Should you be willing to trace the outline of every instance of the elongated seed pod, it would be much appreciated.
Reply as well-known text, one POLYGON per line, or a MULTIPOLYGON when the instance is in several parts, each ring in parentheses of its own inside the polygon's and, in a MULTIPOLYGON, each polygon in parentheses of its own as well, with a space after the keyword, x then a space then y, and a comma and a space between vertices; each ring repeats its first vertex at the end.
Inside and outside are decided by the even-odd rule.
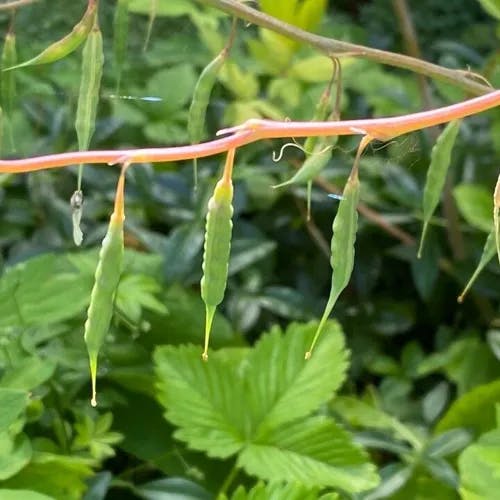
POLYGON ((29 66, 52 63, 65 57, 77 49, 85 40, 92 28, 97 11, 97 4, 96 0, 89 0, 87 9, 81 20, 77 23, 69 34, 52 44, 35 57, 22 63, 8 67, 5 71, 29 66))
MULTIPOLYGON (((225 47, 203 70, 196 84, 188 115, 188 133, 191 144, 198 144, 202 139, 204 134, 205 126, 206 113, 211 93, 216 81, 217 76, 227 57, 228 51, 225 47)), ((197 184, 197 160, 193 160, 194 176, 194 185, 196 190, 197 184)))
MULTIPOLYGON (((14 104, 16 89, 15 77, 14 73, 3 73, 1 81, 1 95, 3 108, 7 116, 10 117, 14 108, 14 104)), ((16 41, 16 37, 12 28, 6 33, 2 54, 2 69, 10 67, 16 64, 17 60, 16 41)))
POLYGON ((92 406, 96 406, 96 383, 98 355, 110 326, 113 310, 113 305, 115 294, 119 281, 122 268, 124 245, 123 223, 124 219, 124 189, 126 165, 124 165, 117 186, 114 209, 110 221, 106 235, 103 241, 95 274, 95 280, 91 295, 90 303, 87 314, 84 337, 88 352, 92 384, 92 397, 91 402, 92 406))
MULTIPOLYGON (((78 141, 80 151, 87 150, 94 132, 99 101, 102 71, 104 60, 102 34, 99 28, 96 16, 94 27, 87 37, 82 54, 82 69, 80 87, 77 107, 75 125, 78 141)), ((74 208, 72 217, 74 241, 78 247, 82 241, 82 233, 79 224, 82 213, 82 205, 80 202, 79 206, 74 208)), ((83 165, 80 165, 78 171, 77 190, 80 194, 83 203, 82 181, 83 165)))
POLYGON ((77 134, 79 149, 84 150, 88 149, 92 135, 95 129, 95 124, 99 100, 102 71, 104 60, 102 34, 96 21, 92 30, 88 36, 82 54, 82 72, 77 106, 75 126, 77 134))
MULTIPOLYGON (((10 151, 16 151, 12 121, 12 113, 14 109, 14 104, 16 93, 16 81, 15 74, 11 72, 6 72, 2 74, 0 87, 2 104, 3 109, 5 113, 4 120, 2 120, 2 126, 6 129, 10 151)), ((17 62, 16 38, 12 23, 6 35, 1 57, 2 69, 15 65, 17 62)), ((4 135, 2 129, 2 136, 4 135)))
POLYGON ((495 235, 497 254, 500 264, 500 176, 499 174, 494 193, 494 223, 495 235))
POLYGON ((456 120, 449 123, 437 139, 431 153, 431 160, 427 174, 423 197, 423 211, 424 223, 418 253, 418 258, 421 257, 426 234, 430 220, 439 202, 444 186, 449 166, 451 162, 451 153, 459 130, 460 124, 460 120, 456 120))
POLYGON ((330 262, 332 270, 332 276, 331 287, 328 301, 309 350, 305 355, 306 360, 310 358, 313 349, 338 298, 349 282, 354 266, 355 244, 358 218, 357 209, 359 200, 360 186, 358 174, 358 166, 361 155, 367 144, 371 141, 370 137, 365 136, 362 140, 358 149, 353 168, 345 186, 332 227, 333 231, 331 243, 331 257, 330 262))
POLYGON ((232 205, 233 193, 233 187, 231 178, 235 149, 228 150, 223 177, 217 182, 213 195, 209 201, 206 222, 206 228, 203 261, 203 276, 201 282, 201 295, 206 307, 206 322, 204 350, 202 356, 204 360, 208 360, 208 345, 213 320, 217 306, 222 302, 227 282, 229 258, 231 242, 233 209, 232 205))
POLYGON ((486 240, 480 260, 474 272, 469 280, 466 285, 464 289, 457 299, 458 303, 462 303, 466 295, 480 274, 486 266, 491 260, 494 256, 496 252, 496 247, 494 229, 489 234, 486 240))
POLYGON ((121 77, 127 49, 127 42, 129 26, 129 16, 128 9, 130 0, 118 0, 115 8, 115 12, 113 24, 113 53, 116 76, 116 94, 119 94, 120 88, 121 77))

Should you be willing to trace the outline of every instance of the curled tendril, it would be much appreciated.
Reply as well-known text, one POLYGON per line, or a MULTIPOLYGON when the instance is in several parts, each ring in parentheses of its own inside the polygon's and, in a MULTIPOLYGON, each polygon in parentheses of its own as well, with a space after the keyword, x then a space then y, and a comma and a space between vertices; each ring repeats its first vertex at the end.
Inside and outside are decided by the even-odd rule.
POLYGON ((283 158, 284 150, 288 147, 294 147, 300 150, 308 156, 320 155, 324 153, 329 150, 334 148, 334 146, 326 146, 318 151, 308 151, 298 143, 294 141, 284 144, 281 148, 279 153, 277 157, 274 150, 272 157, 273 162, 278 162, 283 158))

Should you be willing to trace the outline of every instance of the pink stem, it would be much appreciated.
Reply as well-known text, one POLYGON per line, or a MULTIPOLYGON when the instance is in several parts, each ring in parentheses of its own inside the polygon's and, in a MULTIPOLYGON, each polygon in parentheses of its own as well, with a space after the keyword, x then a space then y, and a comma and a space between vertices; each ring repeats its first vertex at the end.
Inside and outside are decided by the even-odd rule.
POLYGON ((500 90, 496 90, 491 93, 449 106, 436 109, 397 117, 331 122, 278 122, 267 120, 250 120, 242 125, 221 131, 218 135, 226 133, 233 134, 228 137, 194 145, 175 147, 120 150, 72 152, 15 160, 0 160, 0 173, 19 173, 54 168, 59 168, 80 163, 109 164, 156 162, 178 161, 215 155, 265 138, 300 137, 319 135, 351 135, 355 134, 368 135, 377 139, 387 140, 399 135, 469 116, 495 107, 500 105, 500 90))

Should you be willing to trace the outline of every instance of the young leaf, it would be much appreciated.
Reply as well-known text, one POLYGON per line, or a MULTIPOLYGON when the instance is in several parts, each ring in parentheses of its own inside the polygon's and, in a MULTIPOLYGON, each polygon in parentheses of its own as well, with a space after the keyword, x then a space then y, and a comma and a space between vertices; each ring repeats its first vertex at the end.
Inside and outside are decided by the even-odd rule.
POLYGON ((312 417, 284 425, 267 436, 266 440, 248 444, 239 456, 237 463, 249 474, 271 481, 279 481, 298 482, 310 487, 319 486, 329 486, 339 488, 351 493, 358 492, 376 487, 379 481, 374 466, 368 463, 366 454, 352 440, 351 436, 333 421, 323 417, 312 417))
POLYGON ((460 125, 460 121, 456 120, 449 123, 438 138, 431 152, 431 160, 427 175, 423 197, 423 214, 424 222, 418 254, 419 259, 421 255, 429 222, 439 202, 440 196, 444 186, 448 170, 451 160, 451 154, 460 125))

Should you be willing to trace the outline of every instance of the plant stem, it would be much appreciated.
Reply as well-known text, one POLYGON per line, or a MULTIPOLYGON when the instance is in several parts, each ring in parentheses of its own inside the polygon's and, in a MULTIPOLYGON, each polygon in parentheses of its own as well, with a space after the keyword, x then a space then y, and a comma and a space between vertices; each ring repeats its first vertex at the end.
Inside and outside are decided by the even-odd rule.
POLYGON ((236 465, 236 463, 235 462, 228 474, 221 487, 217 496, 218 497, 224 494, 226 494, 229 488, 235 479, 238 473, 238 469, 236 465))
POLYGON ((13 1, 2 3, 0 5, 0 11, 4 10, 13 9, 36 2, 37 0, 11 0, 13 1))
POLYGON ((246 4, 237 0, 196 0, 199 2, 211 6, 255 24, 281 34, 292 39, 312 46, 323 52, 330 57, 350 56, 363 58, 392 66, 410 70, 423 75, 437 79, 462 88, 472 94, 477 95, 490 92, 491 88, 468 77, 463 72, 446 68, 412 57, 396 53, 389 52, 321 36, 308 32, 266 14, 250 7, 246 4))
POLYGON ((500 89, 486 95, 441 108, 397 117, 325 122, 277 122, 269 120, 249 120, 245 124, 218 132, 232 135, 225 138, 188 146, 122 150, 87 151, 62 153, 17 160, 0 160, 0 173, 20 173, 55 168, 60 168, 75 164, 85 163, 119 165, 125 162, 131 163, 149 163, 176 161, 211 156, 267 138, 304 137, 315 135, 367 135, 385 140, 407 133, 468 116, 490 109, 500 105, 500 89))

